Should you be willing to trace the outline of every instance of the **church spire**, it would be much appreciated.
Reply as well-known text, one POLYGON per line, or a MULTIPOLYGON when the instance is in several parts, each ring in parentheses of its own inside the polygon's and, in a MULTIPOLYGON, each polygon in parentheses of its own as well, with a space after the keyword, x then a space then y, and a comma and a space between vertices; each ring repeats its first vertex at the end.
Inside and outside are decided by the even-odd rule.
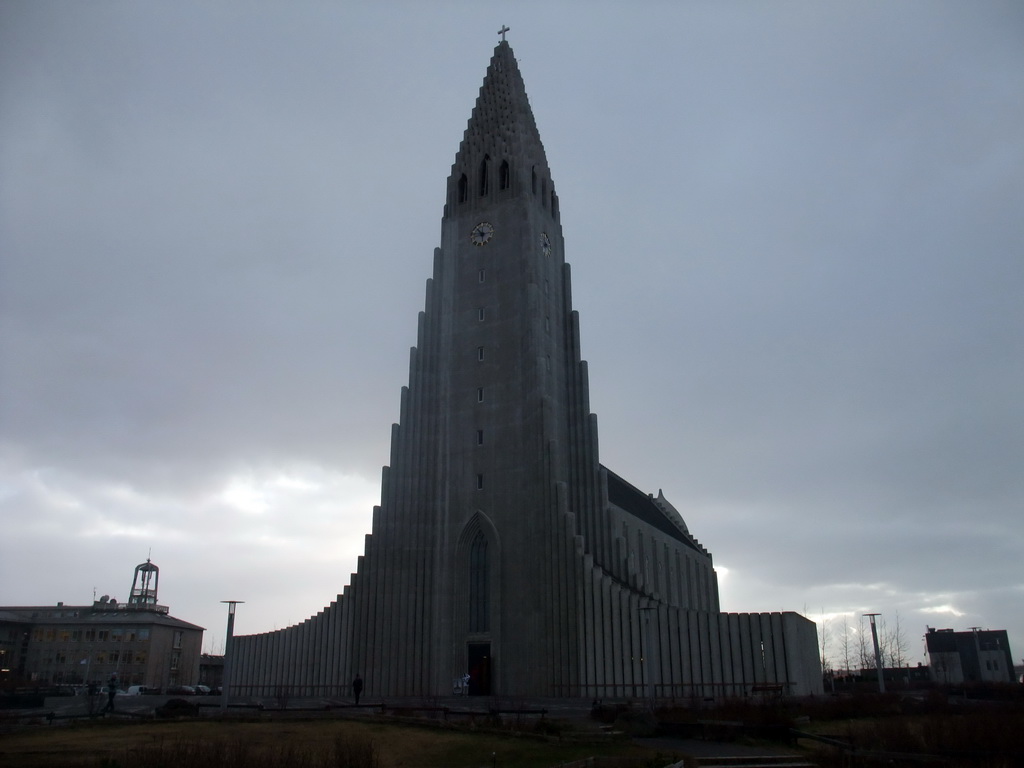
POLYGON ((550 191, 552 212, 557 210, 545 153, 526 92, 525 85, 510 45, 503 39, 495 48, 452 168, 446 216, 454 212, 452 203, 465 203, 499 189, 511 189, 518 193, 530 192, 536 196, 540 185, 550 191))

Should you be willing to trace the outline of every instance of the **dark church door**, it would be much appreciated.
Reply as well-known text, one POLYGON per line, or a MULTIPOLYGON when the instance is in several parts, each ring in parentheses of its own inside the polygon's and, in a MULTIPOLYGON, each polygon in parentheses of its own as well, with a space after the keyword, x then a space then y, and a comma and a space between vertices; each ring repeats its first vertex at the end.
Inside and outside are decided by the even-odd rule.
POLYGON ((468 662, 470 679, 468 695, 491 695, 491 668, 490 643, 468 643, 468 662))

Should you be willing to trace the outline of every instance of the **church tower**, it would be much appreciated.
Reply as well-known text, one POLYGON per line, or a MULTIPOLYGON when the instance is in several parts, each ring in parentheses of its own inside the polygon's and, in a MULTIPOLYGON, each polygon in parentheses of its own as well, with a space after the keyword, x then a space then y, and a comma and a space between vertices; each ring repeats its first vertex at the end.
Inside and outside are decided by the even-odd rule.
POLYGON ((516 60, 504 39, 494 51, 447 183, 441 233, 411 355, 408 386, 402 389, 399 423, 392 426, 391 454, 363 554, 345 592, 313 618, 285 630, 235 638, 238 692, 263 696, 286 688, 293 695, 339 695, 357 672, 365 679, 367 696, 436 696, 452 692, 453 681, 469 674, 469 694, 516 696, 738 695, 757 683, 777 682, 793 694, 821 689, 814 626, 795 614, 720 614, 713 560, 663 494, 645 494, 599 463, 596 419, 590 412, 586 363, 581 360, 579 318, 574 311, 555 188, 516 60))
POLYGON ((442 688, 463 671, 471 672, 471 692, 522 693, 573 680, 572 650, 577 643, 576 584, 562 566, 570 557, 577 526, 569 510, 597 501, 599 474, 593 424, 588 415, 585 370, 580 359, 555 189, 517 63, 507 42, 497 45, 448 180, 441 235, 410 367, 410 381, 402 396, 401 420, 393 432, 392 456, 365 558, 376 561, 367 600, 367 624, 355 649, 367 674, 397 693, 442 688), (429 664, 416 659, 429 653, 429 664))

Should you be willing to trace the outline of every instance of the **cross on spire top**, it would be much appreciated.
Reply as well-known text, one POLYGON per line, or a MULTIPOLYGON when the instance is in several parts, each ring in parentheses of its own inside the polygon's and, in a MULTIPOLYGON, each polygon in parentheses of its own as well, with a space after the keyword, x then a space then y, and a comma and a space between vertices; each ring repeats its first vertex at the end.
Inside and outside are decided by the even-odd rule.
POLYGON ((501 35, 502 42, 505 42, 506 38, 505 37, 506 33, 511 30, 507 25, 503 25, 501 29, 497 33, 501 35))

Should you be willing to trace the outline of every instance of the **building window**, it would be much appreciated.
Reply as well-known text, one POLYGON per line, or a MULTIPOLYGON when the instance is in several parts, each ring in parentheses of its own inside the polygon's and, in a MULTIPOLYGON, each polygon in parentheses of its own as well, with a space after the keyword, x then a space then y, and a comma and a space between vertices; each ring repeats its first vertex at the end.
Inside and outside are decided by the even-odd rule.
POLYGON ((550 331, 550 317, 546 316, 544 322, 545 331, 548 332, 550 331))
POLYGON ((170 663, 170 670, 175 671, 179 669, 181 655, 180 651, 176 651, 171 654, 170 663))
POLYGON ((477 432, 477 445, 484 445, 484 433, 482 429, 478 429, 477 432))
POLYGON ((180 649, 182 646, 183 632, 180 630, 175 630, 173 636, 172 648, 176 649, 180 649))
POLYGON ((478 273, 478 282, 480 283, 484 283, 486 275, 485 276, 485 271, 484 269, 480 269, 478 273))
POLYGON ((485 319, 485 309, 484 307, 480 307, 479 309, 478 307, 478 320, 480 321, 484 321, 485 319))
POLYGON ((510 185, 510 169, 507 159, 501 163, 499 174, 499 186, 501 190, 509 189, 510 185))
POLYGON ((480 183, 479 186, 479 193, 481 197, 488 193, 488 175, 489 155, 486 155, 480 165, 479 178, 480 183))
POLYGON ((483 474, 477 474, 476 479, 476 486, 477 490, 482 490, 484 486, 484 479, 483 474))
POLYGON ((489 631, 489 577, 487 541, 482 531, 478 531, 470 546, 469 581, 469 631, 475 633, 485 632, 489 631))
POLYGON ((483 361, 484 359, 484 348, 485 347, 481 346, 477 348, 477 360, 479 361, 483 361))
POLYGON ((97 633, 97 641, 102 642, 106 642, 109 637, 109 631, 105 630, 98 630, 97 633))
POLYGON ((477 389, 477 402, 483 402, 484 400, 484 388, 481 387, 477 389))
POLYGON ((468 198, 468 181, 466 175, 462 174, 458 182, 458 203, 464 203, 468 198))

